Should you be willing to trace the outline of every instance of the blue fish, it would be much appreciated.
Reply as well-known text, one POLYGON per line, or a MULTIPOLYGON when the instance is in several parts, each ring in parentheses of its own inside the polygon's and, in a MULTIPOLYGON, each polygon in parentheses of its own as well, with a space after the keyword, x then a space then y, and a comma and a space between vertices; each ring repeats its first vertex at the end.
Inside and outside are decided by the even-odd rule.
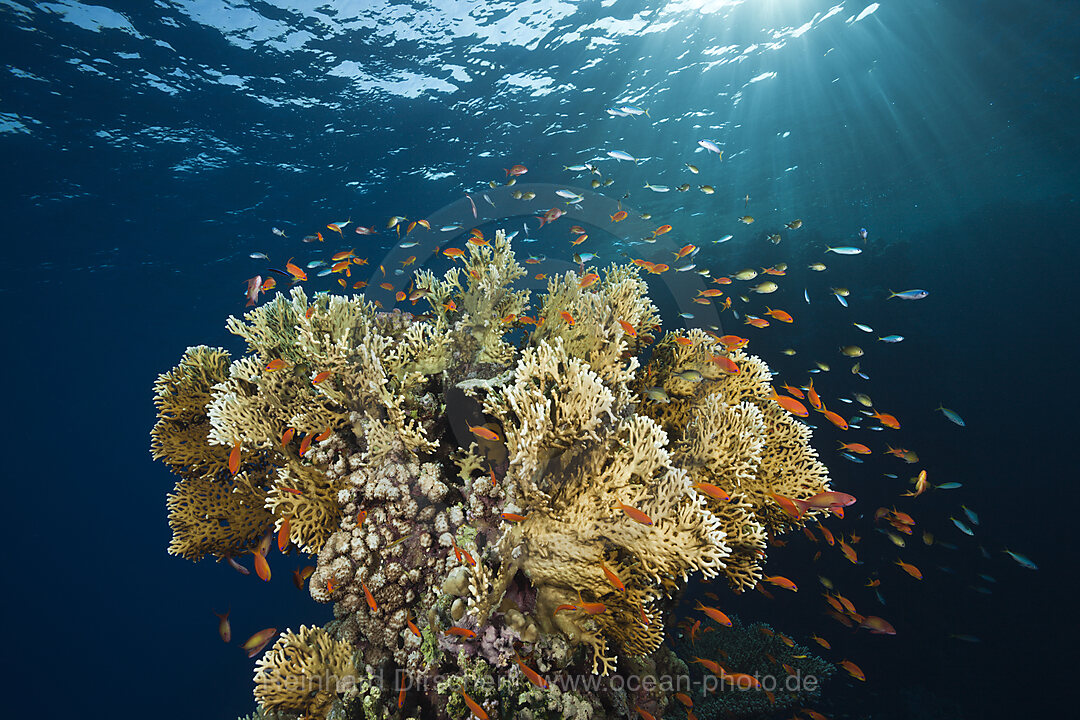
POLYGON ((1036 564, 1028 558, 1018 553, 1013 552, 1007 549, 1003 550, 1003 551, 1015 560, 1019 564, 1023 567, 1033 570, 1039 570, 1036 564))
POLYGON ((967 507, 963 505, 960 506, 968 519, 973 525, 980 525, 978 515, 974 511, 967 507))
POLYGON ((951 421, 959 426, 964 427, 966 426, 964 421, 955 411, 945 408, 939 404, 939 406, 936 410, 940 411, 951 421))
POLYGON ((959 530, 965 534, 970 536, 974 536, 974 532, 961 521, 955 518, 950 516, 950 520, 959 530))
POLYGON ((946 490, 957 489, 962 487, 962 483, 956 482, 947 482, 935 486, 936 489, 948 489, 946 490))
POLYGON ((862 249, 856 247, 846 246, 839 247, 827 247, 825 252, 833 252, 842 255, 854 255, 861 254, 862 249))
POLYGON ((624 160, 634 162, 636 165, 638 159, 626 152, 619 150, 609 151, 606 154, 610 157, 620 161, 624 160))
POLYGON ((903 341, 904 337, 900 335, 889 335, 882 337, 878 337, 878 340, 883 342, 890 343, 898 343, 903 341))
POLYGON ((922 299, 928 296, 928 291, 920 289, 914 289, 910 290, 902 291, 898 293, 890 291, 889 299, 896 297, 905 300, 915 300, 922 299))

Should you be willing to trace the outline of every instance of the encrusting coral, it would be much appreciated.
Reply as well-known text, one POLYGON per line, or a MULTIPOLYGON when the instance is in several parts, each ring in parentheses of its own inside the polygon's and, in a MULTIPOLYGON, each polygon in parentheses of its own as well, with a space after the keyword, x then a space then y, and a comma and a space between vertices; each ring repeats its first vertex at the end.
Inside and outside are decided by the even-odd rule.
POLYGON ((488 243, 472 244, 442 277, 418 270, 410 296, 430 313, 382 312, 361 296, 306 295, 299 287, 227 324, 247 345, 248 355, 231 362, 226 351, 194 347, 156 384, 159 421, 153 432, 153 453, 181 476, 169 501, 173 553, 192 559, 264 553, 270 530, 318 561, 307 588, 317 602, 333 602, 335 619, 326 629, 308 628, 282 636, 258 663, 255 695, 263 710, 323 717, 334 707, 345 717, 466 717, 464 696, 504 715, 615 718, 634 706, 665 707, 663 692, 631 694, 610 684, 591 690, 556 688, 546 680, 578 672, 600 675, 653 671, 679 663, 662 644, 671 613, 693 575, 724 578, 736 592, 755 587, 766 556, 766 537, 801 524, 783 512, 772 494, 803 499, 828 489, 827 472, 808 443, 811 431, 771 400, 770 369, 761 361, 700 330, 660 338, 643 368, 638 359, 659 326, 659 315, 636 268, 629 265, 551 277, 533 316, 530 292, 513 286, 525 274, 501 231, 488 243), (289 692, 329 675, 360 677, 354 691, 289 692), (384 676, 390 669, 411 679, 401 691, 384 676), (462 681, 425 682, 456 671, 462 681), (486 677, 496 689, 473 690, 486 677))

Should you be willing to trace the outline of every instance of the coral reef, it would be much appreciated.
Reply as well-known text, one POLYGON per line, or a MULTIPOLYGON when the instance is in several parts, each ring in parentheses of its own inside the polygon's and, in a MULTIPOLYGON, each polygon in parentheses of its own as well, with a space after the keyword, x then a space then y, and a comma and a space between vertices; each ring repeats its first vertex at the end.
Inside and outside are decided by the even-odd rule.
POLYGON ((228 322, 228 329, 247 343, 247 355, 232 361, 223 349, 193 348, 156 385, 159 420, 153 431, 153 453, 181 477, 168 502, 173 538, 169 551, 191 560, 265 551, 270 530, 318 561, 307 588, 315 601, 333 604, 334 622, 282 636, 256 666, 256 697, 262 712, 324 717, 469 717, 472 702, 501 717, 621 718, 637 707, 662 715, 670 694, 660 687, 631 691, 619 678, 687 672, 685 664, 662 644, 673 623, 671 615, 692 577, 723 578, 738 593, 756 585, 766 558, 766 537, 798 525, 776 505, 771 493, 802 499, 829 488, 826 470, 808 443, 811 431, 772 402, 769 367, 701 330, 666 336, 649 349, 660 317, 636 268, 629 265, 552 277, 534 307, 530 292, 513 286, 525 273, 501 231, 487 244, 469 244, 460 262, 441 276, 417 270, 411 294, 429 313, 381 312, 361 296, 307 295, 299 288, 228 322), (356 679, 341 695, 319 682, 330 676, 356 679), (584 689, 561 682, 576 676, 598 681, 584 689), (390 677, 410 679, 403 690, 390 677))

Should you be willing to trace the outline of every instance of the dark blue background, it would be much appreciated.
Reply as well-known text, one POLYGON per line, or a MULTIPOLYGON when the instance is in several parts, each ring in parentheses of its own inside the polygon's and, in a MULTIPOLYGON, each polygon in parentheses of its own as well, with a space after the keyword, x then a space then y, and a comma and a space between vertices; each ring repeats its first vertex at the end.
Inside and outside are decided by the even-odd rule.
MULTIPOLYGON (((760 28, 797 25, 813 16, 807 2, 754 15, 745 7, 698 23, 690 13, 664 34, 631 33, 598 50, 558 38, 605 15, 626 18, 647 10, 642 3, 584 4, 532 49, 493 45, 482 53, 492 68, 470 65, 470 39, 453 40, 440 60, 468 65, 474 80, 455 93, 404 97, 363 90, 327 73, 326 53, 362 58, 375 74, 413 67, 429 50, 413 40, 389 46, 367 30, 313 40, 322 55, 239 46, 177 9, 111 2, 144 36, 83 30, 45 6, 21 12, 0 4, 3 63, 40 78, 2 77, 0 111, 38 120, 0 135, 4 164, 4 349, 8 562, 9 711, 56 717, 78 714, 233 717, 250 711, 251 661, 218 640, 212 611, 232 606, 234 635, 327 621, 331 613, 294 589, 284 560, 269 586, 208 561, 195 565, 169 556, 164 499, 174 480, 148 453, 153 380, 195 343, 242 349, 224 330, 224 317, 242 311, 243 279, 262 269, 247 252, 310 257, 309 249, 271 236, 271 224, 299 235, 350 214, 371 225, 393 214, 423 216, 522 161, 536 182, 566 181, 562 167, 616 148, 657 158, 640 167, 603 165, 621 181, 611 188, 706 247, 697 261, 723 272, 787 260, 793 275, 769 301, 797 315, 796 325, 754 335, 754 349, 788 382, 804 382, 811 357, 829 360, 834 373, 815 377, 835 396, 862 388, 905 422, 901 444, 916 449, 933 479, 965 484, 903 506, 959 551, 912 547, 902 555, 926 571, 924 583, 905 582, 887 566, 898 554, 856 517, 867 565, 857 570, 831 556, 810 568, 811 548, 795 539, 770 564, 815 593, 817 571, 835 578, 868 611, 875 604, 859 587, 878 568, 897 637, 848 637, 806 597, 730 599, 733 612, 765 619, 798 635, 826 634, 871 676, 866 686, 834 680, 820 709, 832 717, 993 717, 1046 715, 1062 708, 1074 662, 1074 573, 1077 314, 1075 306, 1079 89, 1077 7, 1067 3, 889 3, 858 24, 844 24, 854 5, 775 54, 705 74, 680 68, 674 49, 763 41, 760 28), (710 176, 718 195, 650 196, 641 182, 705 182, 680 170, 701 136, 725 140, 724 174, 710 176), (721 130, 606 116, 603 111, 625 97, 639 89, 654 121, 696 107, 715 109, 721 130), (732 222, 746 193, 761 224, 802 217, 807 228, 775 248, 732 222), (598 91, 534 96, 511 92, 497 81, 505 72, 550 69, 557 82, 598 91), (207 67, 243 76, 272 98, 311 97, 314 105, 272 107, 195 71, 207 67), (870 227, 872 245, 858 259, 828 255, 824 278, 801 270, 828 245, 848 243, 859 226, 870 227), (871 384, 852 387, 834 347, 856 341, 867 347, 871 384), (143 70, 162 75, 174 64, 196 76, 174 96, 146 87, 143 70), (856 335, 851 319, 902 332, 906 342, 884 348, 856 335), (977 542, 949 529, 962 501, 982 514, 977 542), (141 53, 92 75, 69 63, 120 51, 141 53), (884 302, 886 288, 926 287, 932 295, 919 303, 884 302), (1008 545, 1036 559, 1040 572, 1022 570, 999 552, 1008 545), (778 68, 778 79, 750 86, 737 106, 729 97, 750 77, 778 68), (853 288, 852 309, 845 311, 825 293, 834 282, 853 288), (969 426, 958 429, 932 410, 940 401, 962 412, 969 426), (989 597, 969 590, 978 571, 998 578, 989 597), (429 182, 413 171, 418 167, 454 169, 454 178, 429 182), (569 134, 542 135, 561 112, 569 134), (740 232, 728 245, 708 247, 709 236, 740 232), (196 171, 175 168, 201 153, 209 160, 196 171), (978 635, 977 646, 947 639, 950 632, 978 635), (582 77, 572 72, 599 54, 605 59, 582 77), (815 302, 806 309, 800 290, 813 282, 815 302), (148 41, 166 40, 184 60, 148 41)), ((831 453, 839 434, 823 427, 815 439, 840 487, 858 493, 865 514, 897 493, 880 474, 910 469, 879 458, 852 466, 831 453)), ((522 251, 568 255, 562 228, 522 251)), ((598 233, 591 249, 613 260, 615 238, 598 233)), ((300 14, 262 8, 266 14, 314 29, 300 14)), ((366 248, 375 261, 393 240, 385 234, 366 248)), ((677 325, 672 304, 664 299, 668 327, 677 325)))

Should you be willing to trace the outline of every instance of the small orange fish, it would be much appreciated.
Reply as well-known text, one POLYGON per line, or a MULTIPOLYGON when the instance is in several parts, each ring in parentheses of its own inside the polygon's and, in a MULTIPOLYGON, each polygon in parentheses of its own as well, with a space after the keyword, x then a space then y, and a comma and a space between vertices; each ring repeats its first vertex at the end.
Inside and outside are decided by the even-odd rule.
POLYGON ((291 442, 293 438, 295 433, 295 428, 290 427, 286 429, 281 438, 281 446, 287 446, 291 442))
POLYGON ((915 566, 911 564, 903 562, 902 560, 897 560, 896 564, 908 574, 917 580, 921 580, 923 576, 922 572, 915 566))
POLYGON ((596 283, 599 279, 599 275, 595 273, 587 273, 582 279, 579 283, 578 287, 583 289, 591 286, 596 283))
POLYGON ((765 314, 770 316, 779 321, 786 323, 792 323, 793 319, 791 315, 785 311, 781 310, 774 310, 767 307, 765 314))
POLYGON ((312 440, 312 436, 307 433, 301 441, 298 451, 302 457, 310 448, 312 440))
POLYGON ((260 653, 268 645, 270 641, 277 633, 276 628, 267 628, 254 634, 241 646, 243 650, 247 651, 247 656, 251 658, 260 653))
POLYGON ((718 677, 722 677, 725 673, 724 669, 715 661, 694 656, 692 662, 701 664, 712 673, 718 677))
POLYGON ((862 670, 854 663, 848 660, 842 660, 839 664, 847 673, 856 679, 865 682, 866 678, 862 670))
POLYGON ((623 220, 628 216, 628 212, 624 210, 618 210, 615 214, 610 216, 612 222, 617 223, 623 220))
POLYGON ((572 327, 575 323, 575 319, 569 312, 565 311, 560 311, 559 315, 566 323, 572 327))
POLYGON ((807 396, 807 398, 814 409, 821 409, 823 405, 813 385, 813 381, 811 379, 805 388, 807 396))
POLYGON ((407 298, 407 294, 403 291, 398 291, 395 296, 396 302, 404 302, 407 298))
POLYGON ((636 337, 637 333, 634 327, 629 323, 623 320, 618 320, 619 325, 625 333, 631 337, 636 337))
POLYGON ((312 384, 318 384, 324 381, 330 377, 332 371, 322 371, 315 375, 312 379, 312 384))
POLYGON ((625 591, 625 586, 616 574, 612 571, 601 561, 600 565, 603 572, 608 581, 619 591, 625 591))
POLYGON ((477 703, 463 690, 459 690, 467 706, 473 714, 479 720, 488 720, 488 716, 481 706, 477 703))
POLYGON ((286 364, 281 358, 272 360, 265 366, 267 370, 271 371, 275 371, 284 368, 286 364))
POLYGON ((510 522, 521 522, 525 520, 525 516, 519 514, 511 513, 501 513, 500 516, 503 520, 510 522))
POLYGON ((501 442, 501 439, 497 433, 483 426, 473 426, 469 425, 468 428, 476 437, 493 442, 501 442))
POLYGON ((700 492, 718 500, 725 501, 730 501, 730 495, 721 488, 713 484, 705 482, 698 482, 693 484, 693 487, 700 492))
POLYGON ((372 594, 364 582, 362 581, 361 583, 365 596, 367 604, 372 612, 376 612, 378 610, 378 606, 372 594))
POLYGON ((900 429, 900 423, 893 415, 886 413, 880 413, 874 410, 872 417, 876 418, 884 426, 893 429, 900 429))
POLYGON ((815 635, 811 635, 811 639, 816 642, 825 649, 831 649, 831 644, 826 640, 822 638, 815 635))
POLYGON ((665 234, 672 230, 672 226, 668 224, 665 224, 652 231, 652 236, 655 237, 665 234))
POLYGON ((621 509, 628 517, 636 522, 650 526, 654 524, 651 518, 643 512, 631 506, 626 505, 622 503, 617 503, 614 509, 621 509))
POLYGON ((864 455, 871 454, 871 450, 865 445, 858 443, 846 443, 840 442, 840 448, 838 449, 848 452, 864 455))
POLYGON ((306 319, 310 319, 313 315, 315 310, 314 306, 310 306, 312 307, 308 307, 305 313, 305 317, 306 319))
POLYGON ((818 527, 827 543, 832 547, 835 543, 835 539, 833 535, 830 530, 826 527, 818 523, 818 527))
POLYGON ((332 255, 331 260, 335 263, 352 257, 355 253, 355 249, 351 249, 347 251, 341 251, 332 255))
POLYGON ((716 289, 705 289, 707 290, 697 292, 699 297, 709 298, 722 296, 724 294, 722 290, 716 289))
POLYGON ((763 318, 747 315, 745 318, 744 323, 757 328, 763 328, 768 327, 770 323, 763 318))
POLYGON ((421 634, 418 628, 415 624, 411 617, 407 616, 407 625, 410 631, 418 638, 420 638, 421 634))
POLYGON ((398 696, 397 701, 397 705, 399 709, 403 707, 406 696, 406 691, 407 685, 406 674, 402 672, 401 676, 398 696))
POLYGON ((589 238, 587 234, 583 234, 576 237, 570 241, 572 246, 576 246, 582 243, 589 238))
POLYGON ((215 613, 213 614, 219 618, 219 634, 223 642, 228 643, 231 641, 231 626, 228 619, 229 613, 228 609, 225 614, 219 614, 215 613))
POLYGON ((717 609, 710 606, 704 606, 699 600, 696 609, 703 612, 716 622, 727 627, 732 627, 732 621, 722 612, 717 609))
POLYGON ((476 637, 476 632, 470 629, 453 626, 447 629, 445 634, 450 635, 458 636, 468 640, 470 640, 476 637))
POLYGON ((329 425, 325 430, 314 438, 314 442, 320 442, 324 441, 329 438, 332 431, 329 425))
POLYGON ((457 307, 455 302, 451 300, 446 303, 442 305, 448 312, 453 312, 457 310, 457 307))
POLYGON ((713 363, 717 365, 720 369, 729 374, 738 374, 740 370, 739 366, 729 357, 722 355, 712 355, 711 359, 713 363))
POLYGON ((456 248, 448 248, 444 250, 443 249, 442 254, 447 257, 455 260, 464 256, 464 251, 460 249, 456 248))
POLYGON ((680 336, 674 338, 674 342, 682 346, 687 347, 693 346, 693 340, 686 337, 680 336))
POLYGON ((292 258, 290 258, 285 265, 286 271, 295 278, 300 281, 305 281, 308 279, 306 273, 298 266, 292 263, 292 258))
POLYGON ((277 545, 280 552, 284 552, 290 542, 290 517, 285 517, 282 522, 277 535, 277 545))
POLYGON ((858 564, 858 559, 856 551, 842 539, 839 542, 841 549, 846 559, 847 559, 853 564, 858 564))
POLYGON ((238 472, 241 458, 241 445, 239 441, 234 443, 228 458, 228 467, 231 475, 235 475, 238 472))
POLYGON ((724 335, 719 338, 719 340, 729 351, 742 348, 747 346, 750 340, 734 335, 724 335))
POLYGON ((527 666, 515 652, 515 659, 523 673, 527 677, 531 683, 540 688, 545 689, 548 687, 548 682, 536 672, 527 666))
POLYGON ((849 426, 847 421, 837 413, 822 407, 819 411, 833 424, 837 427, 843 430, 847 430, 849 426))
POLYGON ((254 555, 254 563, 257 576, 264 581, 268 582, 271 577, 271 573, 270 568, 264 554, 256 552, 254 555))
POLYGON ((798 589, 795 583, 783 576, 764 576, 762 580, 773 585, 796 593, 798 589))
POLYGON ((794 397, 798 399, 805 399, 805 395, 799 388, 791 386, 787 384, 783 384, 781 387, 787 392, 794 397))
POLYGON ((635 704, 634 709, 640 716, 644 720, 656 720, 655 716, 635 704))
POLYGON ((368 514, 366 510, 360 510, 357 514, 356 520, 356 524, 358 528, 362 527, 365 521, 368 514))
POLYGON ((692 244, 687 244, 674 253, 676 259, 680 259, 695 252, 699 248, 692 244))
POLYGON ((794 398, 777 394, 774 389, 773 394, 770 398, 788 412, 799 417, 807 417, 809 412, 804 405, 794 398))
POLYGON ((675 695, 676 700, 677 700, 686 707, 689 708, 693 707, 693 702, 691 698, 686 694, 678 691, 675 695))

